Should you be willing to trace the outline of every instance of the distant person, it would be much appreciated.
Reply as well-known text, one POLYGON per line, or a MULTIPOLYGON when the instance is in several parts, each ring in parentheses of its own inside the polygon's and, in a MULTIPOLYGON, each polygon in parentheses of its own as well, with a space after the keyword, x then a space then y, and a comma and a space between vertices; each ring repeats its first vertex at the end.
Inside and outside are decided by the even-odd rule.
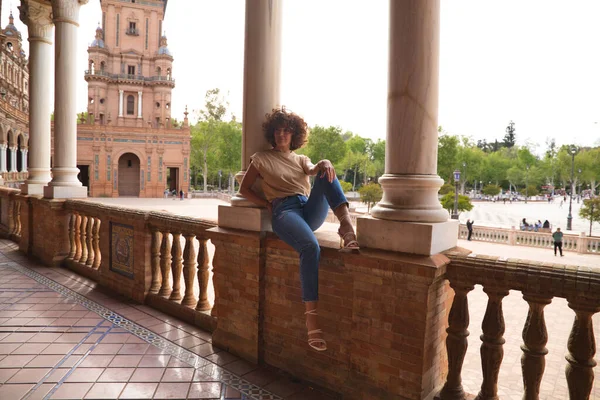
POLYGON ((560 229, 561 228, 557 228, 557 229, 553 234, 552 236, 554 241, 554 254, 556 257, 557 253, 557 248, 559 249, 561 258, 563 255, 562 248, 562 244, 563 234, 560 229))
POLYGON ((543 224, 543 228, 548 229, 550 228, 550 224, 548 220, 545 220, 543 224))
POLYGON ((180 196, 180 200, 184 200, 184 194, 183 190, 180 190, 179 194, 180 196))
POLYGON ((468 236, 467 240, 470 241, 471 241, 471 237, 473 232, 473 225, 474 221, 471 221, 469 218, 466 223, 466 224, 468 231, 468 236))
POLYGON ((166 188, 164 191, 164 197, 165 199, 168 198, 169 194, 169 190, 166 188))

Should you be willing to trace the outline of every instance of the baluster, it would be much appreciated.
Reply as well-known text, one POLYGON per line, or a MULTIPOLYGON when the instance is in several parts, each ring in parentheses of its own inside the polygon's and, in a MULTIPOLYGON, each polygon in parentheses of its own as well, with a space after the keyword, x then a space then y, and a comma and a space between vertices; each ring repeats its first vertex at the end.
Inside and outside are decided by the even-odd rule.
POLYGON ((196 276, 196 254, 194 246, 194 242, 195 234, 184 233, 185 241, 185 247, 183 255, 183 271, 185 286, 185 294, 182 300, 181 304, 190 307, 196 306, 197 302, 194 296, 194 283, 196 276))
POLYGON ((88 219, 86 230, 86 238, 87 242, 86 243, 88 251, 88 255, 87 259, 85 263, 86 266, 91 267, 93 264, 95 256, 95 253, 93 249, 93 226, 95 222, 96 218, 90 217, 88 219))
POLYGON ((521 347, 523 354, 521 358, 522 373, 524 386, 524 393, 523 400, 535 400, 539 399, 540 384, 545 370, 545 356, 548 352, 546 345, 548 337, 544 316, 544 307, 551 302, 551 298, 533 296, 524 294, 523 299, 529 303, 529 310, 522 334, 524 343, 521 347))
POLYGON ((68 234, 69 238, 70 250, 68 255, 68 259, 73 259, 75 255, 76 251, 75 234, 75 226, 77 218, 77 215, 73 213, 70 217, 69 222, 68 234))
POLYGON ((475 287, 473 285, 463 284, 453 284, 451 281, 450 286, 455 290, 455 295, 448 319, 449 325, 447 329, 447 337, 446 342, 448 358, 448 376, 439 396, 441 400, 465 399, 465 395, 462 384, 461 373, 462 367, 468 344, 467 338, 469 335, 468 327, 469 323, 469 315, 467 294, 475 287))
POLYGON ((209 276, 209 256, 207 246, 207 239, 198 239, 199 243, 197 263, 198 265, 198 272, 197 272, 199 288, 199 297, 196 309, 198 311, 203 311, 210 310, 211 306, 208 300, 208 289, 207 291, 209 276))
POLYGON ((182 258, 181 239, 181 233, 172 233, 172 261, 171 266, 173 282, 171 296, 170 294, 169 300, 178 301, 182 299, 181 290, 182 258))
POLYGON ((92 231, 93 243, 92 241, 94 256, 94 260, 92 266, 93 269, 99 269, 101 264, 101 253, 99 239, 100 241, 100 234, 99 236, 101 222, 99 218, 95 218, 92 231))
POLYGON ((593 330, 592 317, 600 308, 592 305, 586 305, 569 302, 569 307, 575 311, 575 317, 567 345, 569 353, 566 357, 568 363, 565 370, 569 391, 569 395, 570 399, 589 399, 590 393, 593 385, 594 377, 593 369, 596 365, 594 358, 596 347, 595 339, 593 330))
POLYGON ((153 228, 152 231, 151 256, 152 282, 151 281, 150 293, 157 293, 161 287, 160 253, 161 249, 161 233, 157 228, 153 228))
POLYGON ((160 251, 161 255, 160 265, 162 278, 161 285, 158 295, 165 297, 168 297, 171 292, 171 289, 169 285, 169 281, 171 262, 171 245, 169 235, 169 231, 165 231, 162 236, 162 242, 160 251))
POLYGON ((502 307, 502 299, 509 294, 507 290, 492 288, 484 288, 484 292, 488 295, 488 301, 484 318, 482 324, 482 329, 483 333, 480 337, 482 344, 480 350, 483 376, 483 380, 480 391, 475 400, 497 400, 497 384, 500 367, 503 357, 503 345, 505 342, 503 335, 505 328, 502 307))
POLYGON ((81 257, 79 260, 80 263, 85 264, 87 260, 88 254, 87 244, 86 237, 86 232, 88 220, 87 216, 82 215, 81 219, 80 232, 81 253, 81 257))
POLYGON ((15 209, 14 207, 15 213, 15 235, 20 236, 21 232, 21 221, 20 216, 21 204, 20 200, 15 203, 15 209))
POLYGON ((80 230, 82 218, 80 214, 77 214, 75 224, 75 235, 74 233, 76 251, 73 260, 78 262, 81 257, 81 250, 82 252, 81 243, 80 230))
POLYGON ((8 231, 9 235, 10 235, 14 234, 15 226, 14 211, 15 205, 15 201, 9 198, 8 211, 8 231))

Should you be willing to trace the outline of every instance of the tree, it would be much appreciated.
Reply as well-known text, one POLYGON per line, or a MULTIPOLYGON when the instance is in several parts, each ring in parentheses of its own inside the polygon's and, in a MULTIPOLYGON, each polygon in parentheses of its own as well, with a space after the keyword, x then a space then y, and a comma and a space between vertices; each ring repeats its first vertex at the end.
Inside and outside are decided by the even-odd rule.
POLYGON ((200 119, 198 123, 192 127, 191 131, 192 137, 191 145, 192 149, 191 163, 202 165, 203 177, 203 191, 207 192, 207 185, 209 157, 214 155, 217 139, 217 130, 219 124, 227 112, 227 104, 225 100, 221 95, 219 89, 215 88, 207 91, 205 97, 205 104, 204 108, 198 112, 200 119))
POLYGON ((447 182, 452 182, 453 171, 456 167, 459 145, 459 140, 458 136, 445 134, 440 134, 438 138, 438 156, 437 167, 438 175, 447 182))
POLYGON ((508 126, 506 128, 506 134, 504 137, 503 142, 504 146, 508 148, 512 148, 515 145, 516 141, 515 130, 514 125, 516 124, 512 121, 510 121, 508 126))
POLYGON ((451 192, 454 192, 454 186, 448 183, 445 183, 440 189, 438 193, 442 195, 444 195, 451 192))
POLYGON ((368 204, 368 213, 370 213, 371 204, 376 203, 381 200, 383 192, 381 186, 376 183, 370 183, 363 186, 359 189, 360 196, 362 202, 368 204))
MULTIPOLYGON (((450 192, 442 197, 441 201, 442 207, 448 211, 450 215, 454 208, 454 204, 455 192, 450 192)), ((468 196, 462 195, 458 195, 458 202, 457 207, 459 213, 463 211, 470 211, 473 207, 473 206, 468 196)))
POLYGON ((592 226, 594 222, 600 223, 600 197, 596 197, 589 199, 585 199, 582 206, 579 211, 579 216, 584 219, 590 221, 590 231, 589 236, 592 236, 592 226))
POLYGON ((308 143, 306 147, 305 154, 316 164, 319 160, 328 159, 334 164, 339 163, 343 158, 346 153, 346 146, 341 135, 341 128, 330 126, 328 129, 317 125, 310 130, 310 134, 308 138, 308 143))
POLYGON ((344 181, 340 181, 340 184, 344 193, 346 193, 352 189, 352 184, 348 182, 344 181))
POLYGON ((486 195, 491 196, 495 196, 499 194, 501 190, 501 188, 497 185, 486 185, 483 189, 483 193, 486 195))

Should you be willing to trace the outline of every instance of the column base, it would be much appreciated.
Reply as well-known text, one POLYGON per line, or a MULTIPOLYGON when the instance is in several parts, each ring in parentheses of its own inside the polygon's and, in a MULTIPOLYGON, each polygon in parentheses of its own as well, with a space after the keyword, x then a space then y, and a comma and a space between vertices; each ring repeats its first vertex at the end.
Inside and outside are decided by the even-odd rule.
POLYGON ((22 194, 29 195, 44 195, 44 189, 47 185, 49 183, 32 183, 26 182, 22 184, 21 185, 20 189, 22 194))
POLYGON ((218 209, 218 223, 219 227, 260 232, 265 231, 272 232, 271 221, 271 216, 266 208, 244 207, 236 207, 228 205, 220 205, 218 209))
POLYGON ((431 223, 406 222, 378 219, 371 217, 358 217, 357 222, 357 236, 361 247, 373 248, 405 253, 409 253, 429 256, 456 247, 458 238, 458 228, 459 222, 455 220, 448 220, 444 222, 431 223))
POLYGON ((45 186, 43 194, 44 194, 44 198, 55 199, 68 199, 83 198, 87 198, 87 187, 83 186, 45 186))

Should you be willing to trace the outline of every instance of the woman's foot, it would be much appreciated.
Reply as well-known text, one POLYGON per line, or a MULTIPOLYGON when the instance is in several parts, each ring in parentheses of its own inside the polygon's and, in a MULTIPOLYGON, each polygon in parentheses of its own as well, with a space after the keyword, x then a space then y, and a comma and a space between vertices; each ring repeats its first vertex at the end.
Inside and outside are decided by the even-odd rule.
POLYGON ((340 245, 341 251, 349 252, 350 251, 358 251, 360 247, 359 246, 349 212, 347 204, 343 204, 335 209, 334 213, 340 222, 340 226, 338 230, 338 233, 340 237, 340 245))
POLYGON ((308 343, 310 347, 317 351, 323 351, 327 350, 326 342, 323 338, 323 333, 321 329, 318 329, 317 318, 317 312, 316 308, 305 312, 306 318, 306 324, 308 332, 308 343))

